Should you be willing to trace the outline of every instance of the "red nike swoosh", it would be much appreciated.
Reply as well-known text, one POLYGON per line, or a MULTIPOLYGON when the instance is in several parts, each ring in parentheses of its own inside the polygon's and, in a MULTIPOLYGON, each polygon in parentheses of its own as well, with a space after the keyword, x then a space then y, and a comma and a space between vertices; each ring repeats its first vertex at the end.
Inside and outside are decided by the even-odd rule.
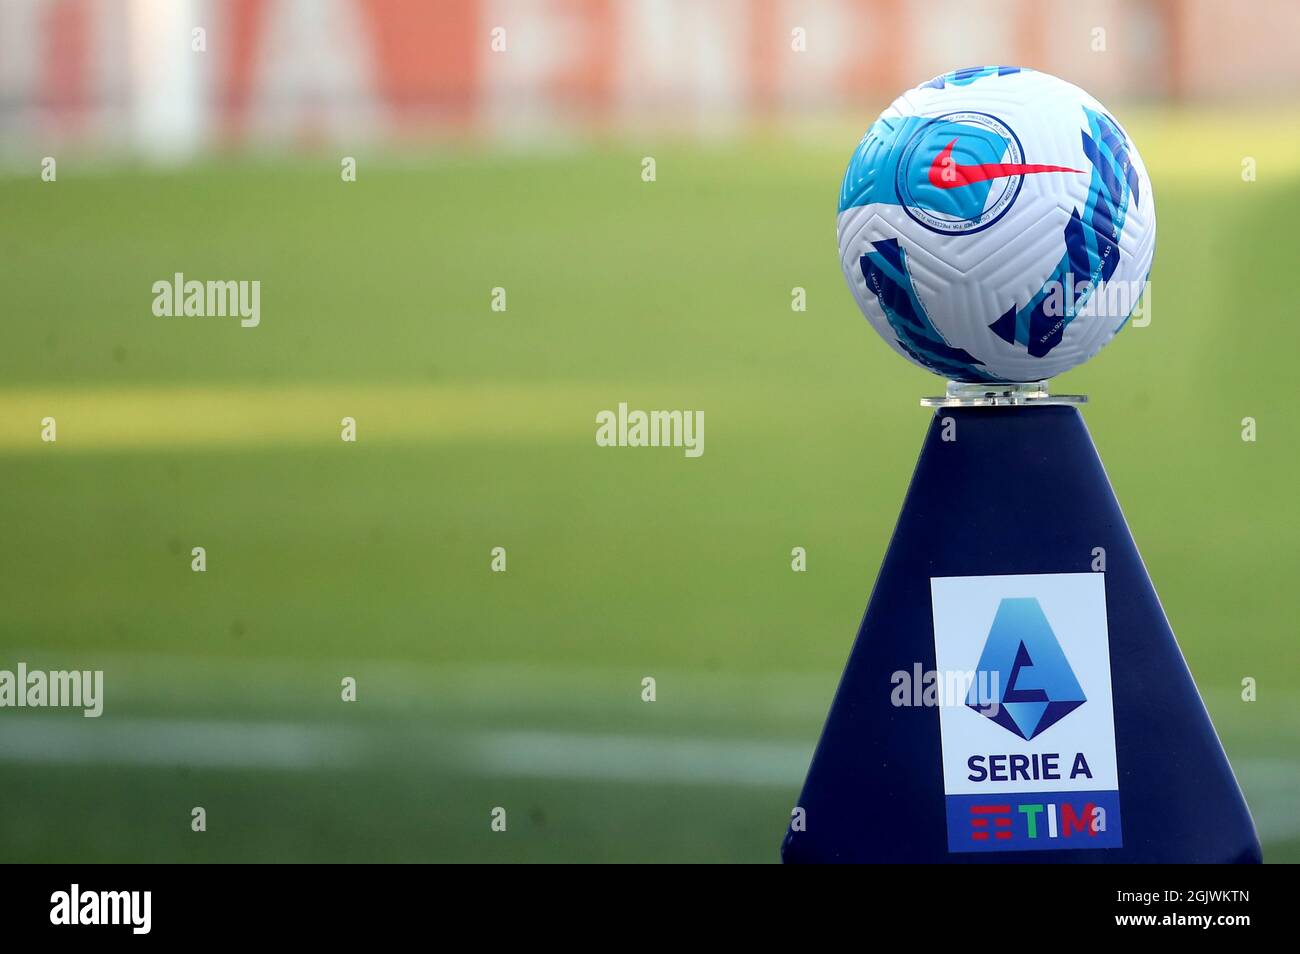
POLYGON ((930 184, 941 189, 950 189, 996 178, 1048 172, 1067 172, 1078 173, 1082 170, 1059 166, 1039 164, 993 163, 970 165, 958 165, 952 158, 952 151, 957 139, 953 139, 936 157, 930 167, 928 176, 930 184))

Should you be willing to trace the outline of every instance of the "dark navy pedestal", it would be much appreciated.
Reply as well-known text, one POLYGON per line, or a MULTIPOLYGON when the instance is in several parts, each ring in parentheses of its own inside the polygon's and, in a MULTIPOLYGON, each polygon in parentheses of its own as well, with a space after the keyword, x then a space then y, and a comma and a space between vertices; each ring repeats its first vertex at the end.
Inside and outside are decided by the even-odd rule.
POLYGON ((1189 672, 1079 412, 1074 407, 1048 405, 995 408, 937 408, 898 521, 799 800, 805 831, 788 830, 781 852, 785 862, 1120 863, 1259 862, 1262 855, 1250 813, 1189 672), (1095 548, 1105 549, 1105 594, 1123 847, 1027 851, 949 852, 939 718, 934 707, 897 707, 891 701, 891 674, 912 669, 915 663, 936 669, 931 577, 1080 573, 1094 569, 1095 548))

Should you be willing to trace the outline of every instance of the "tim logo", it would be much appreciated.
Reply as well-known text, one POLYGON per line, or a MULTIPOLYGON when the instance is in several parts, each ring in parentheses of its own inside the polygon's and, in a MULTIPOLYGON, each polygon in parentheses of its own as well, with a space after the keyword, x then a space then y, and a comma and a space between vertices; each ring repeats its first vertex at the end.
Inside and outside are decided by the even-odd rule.
POLYGON ((990 684, 1001 687, 1001 697, 995 706, 982 704, 972 689, 966 700, 966 705, 1023 739, 1031 740, 1084 703, 1086 698, 1037 598, 1005 598, 1000 603, 977 666, 977 679, 987 673, 986 679, 998 679, 990 684))
POLYGON ((950 831, 950 849, 955 851, 1002 850, 1036 850, 1058 848, 1106 848, 1119 846, 1117 792, 1091 792, 1074 795, 1055 793, 1049 796, 1019 795, 992 800, 973 798, 964 798, 966 829, 964 833, 950 831), (959 844, 964 838, 966 846, 959 844))

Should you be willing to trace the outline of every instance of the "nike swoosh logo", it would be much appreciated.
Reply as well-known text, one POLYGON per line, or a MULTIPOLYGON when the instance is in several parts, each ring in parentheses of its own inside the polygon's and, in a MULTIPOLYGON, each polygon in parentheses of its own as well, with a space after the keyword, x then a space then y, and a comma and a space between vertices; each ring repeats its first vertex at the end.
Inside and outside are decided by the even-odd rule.
POLYGON ((992 163, 969 165, 958 165, 952 158, 952 151, 957 139, 953 139, 935 158, 930 167, 928 176, 930 184, 941 189, 951 189, 986 180, 1019 175, 1053 172, 1078 173, 1082 170, 1053 165, 1008 163, 992 163))

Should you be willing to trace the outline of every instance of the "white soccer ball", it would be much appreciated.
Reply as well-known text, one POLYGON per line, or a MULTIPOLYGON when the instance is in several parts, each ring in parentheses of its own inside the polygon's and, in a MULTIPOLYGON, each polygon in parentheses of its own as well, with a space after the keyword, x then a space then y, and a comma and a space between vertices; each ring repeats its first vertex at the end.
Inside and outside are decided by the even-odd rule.
POLYGON ((1094 356, 1127 322, 1145 287, 1154 253, 1155 215, 1151 183, 1135 146, 1119 123, 1089 94, 1051 75, 1014 67, 982 67, 947 73, 901 95, 868 130, 851 158, 839 197, 838 234, 842 268, 855 300, 875 329, 901 354, 938 375, 961 382, 1025 382, 1049 378, 1094 356))

